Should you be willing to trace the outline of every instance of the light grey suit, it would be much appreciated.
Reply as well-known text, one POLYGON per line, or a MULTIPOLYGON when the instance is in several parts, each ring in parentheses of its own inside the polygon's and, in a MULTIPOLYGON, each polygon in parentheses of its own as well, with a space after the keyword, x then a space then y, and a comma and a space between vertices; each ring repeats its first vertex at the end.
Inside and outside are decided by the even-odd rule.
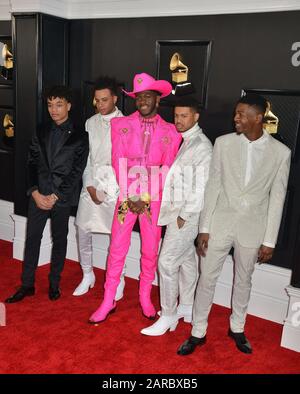
POLYGON ((245 158, 243 158, 243 142, 244 136, 233 133, 219 137, 215 143, 208 181, 205 193, 204 208, 201 214, 199 231, 210 235, 206 257, 201 259, 201 273, 197 288, 196 298, 193 313, 193 326, 192 335, 200 338, 205 335, 207 327, 207 319, 212 303, 216 283, 224 262, 231 248, 234 247, 235 273, 232 300, 232 314, 230 318, 230 324, 232 332, 243 332, 251 289, 251 279, 259 248, 263 244, 270 247, 276 244, 286 192, 290 163, 290 149, 265 132, 264 149, 260 161, 256 166, 248 183, 245 186, 245 158))
POLYGON ((180 296, 180 306, 190 310, 191 315, 198 275, 198 261, 195 250, 194 241, 198 233, 199 220, 200 212, 203 206, 204 190, 208 175, 212 151, 212 144, 196 123, 192 128, 182 134, 184 141, 166 178, 158 222, 159 225, 168 225, 160 253, 158 265, 159 269, 162 316, 172 316, 176 314, 178 291, 180 296), (176 221, 179 216, 186 221, 183 227, 179 229, 176 221))

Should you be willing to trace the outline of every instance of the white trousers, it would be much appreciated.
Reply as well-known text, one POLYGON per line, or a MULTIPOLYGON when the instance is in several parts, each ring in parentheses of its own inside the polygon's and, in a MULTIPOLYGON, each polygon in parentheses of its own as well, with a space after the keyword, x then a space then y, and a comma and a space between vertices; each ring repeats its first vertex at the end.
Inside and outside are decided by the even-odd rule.
POLYGON ((205 258, 201 258, 200 271, 200 276, 197 287, 193 310, 192 335, 201 338, 206 335, 208 317, 213 301, 216 284, 227 256, 231 248, 234 247, 234 275, 232 297, 232 313, 230 317, 230 327, 232 331, 238 333, 244 331, 244 327, 251 290, 251 280, 258 254, 258 248, 249 248, 243 247, 236 241, 234 236, 230 235, 225 240, 209 240, 207 252, 205 258))
POLYGON ((198 233, 198 225, 186 222, 180 230, 177 225, 177 220, 168 225, 164 238, 158 262, 160 286, 160 296, 162 312, 162 316, 171 316, 176 314, 178 294, 180 299, 180 304, 189 305, 193 306, 195 290, 198 278, 198 260, 194 245, 194 241, 198 233))
MULTIPOLYGON (((84 230, 78 226, 77 227, 78 240, 78 244, 80 263, 83 273, 90 273, 93 269, 92 257, 93 251, 92 238, 93 232, 89 232, 84 230)), ((123 271, 121 277, 124 277, 125 275, 126 270, 126 266, 124 264, 123 271)))

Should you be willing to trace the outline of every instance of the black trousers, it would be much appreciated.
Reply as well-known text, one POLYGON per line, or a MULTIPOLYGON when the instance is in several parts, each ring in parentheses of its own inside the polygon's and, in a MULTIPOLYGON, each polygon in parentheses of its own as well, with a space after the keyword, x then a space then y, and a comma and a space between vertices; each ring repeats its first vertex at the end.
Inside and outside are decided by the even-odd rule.
POLYGON ((71 206, 56 206, 50 211, 39 209, 32 198, 30 198, 28 214, 27 228, 24 259, 21 279, 22 283, 22 286, 29 287, 34 286, 35 278, 35 272, 38 265, 42 235, 48 218, 51 217, 51 226, 52 240, 53 244, 51 257, 49 279, 49 283, 51 287, 56 288, 59 286, 61 275, 64 265, 67 247, 68 224, 71 206))

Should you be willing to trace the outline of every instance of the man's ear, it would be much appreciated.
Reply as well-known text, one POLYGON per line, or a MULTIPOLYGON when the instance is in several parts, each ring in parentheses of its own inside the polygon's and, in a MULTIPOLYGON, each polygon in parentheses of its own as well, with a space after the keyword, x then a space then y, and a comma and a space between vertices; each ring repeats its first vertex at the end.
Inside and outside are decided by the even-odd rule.
POLYGON ((67 106, 68 112, 70 111, 71 107, 71 103, 68 102, 67 106))
POLYGON ((263 122, 264 116, 263 114, 257 114, 257 119, 256 117, 257 121, 258 124, 263 122))
POLYGON ((113 97, 113 101, 115 105, 116 105, 118 98, 118 97, 114 95, 113 97))
POLYGON ((200 117, 200 114, 197 112, 195 112, 194 118, 195 122, 198 122, 200 117))
POLYGON ((160 102, 160 97, 161 99, 160 95, 157 95, 156 100, 156 107, 158 107, 160 102))

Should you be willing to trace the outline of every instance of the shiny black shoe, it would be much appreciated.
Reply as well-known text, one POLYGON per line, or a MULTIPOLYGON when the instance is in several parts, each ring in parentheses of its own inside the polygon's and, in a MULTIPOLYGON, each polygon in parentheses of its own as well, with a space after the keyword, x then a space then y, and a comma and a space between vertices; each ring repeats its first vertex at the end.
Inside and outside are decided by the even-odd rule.
POLYGON ((201 346, 205 344, 206 342, 206 336, 205 336, 202 338, 192 336, 184 342, 179 348, 177 351, 177 354, 180 355, 188 355, 194 352, 194 351, 197 346, 201 346))
POLYGON ((18 302, 22 300, 27 296, 33 296, 35 293, 35 288, 33 287, 27 287, 21 286, 17 291, 17 292, 5 300, 5 303, 14 303, 18 302))
POLYGON ((51 301, 55 301, 60 298, 61 294, 60 290, 58 289, 60 288, 55 288, 49 287, 49 291, 48 294, 49 298, 51 301))
POLYGON ((247 354, 251 354, 252 353, 252 349, 250 344, 246 337, 245 336, 244 332, 240 333, 235 333, 230 330, 232 329, 229 329, 228 332, 228 336, 232 338, 235 342, 238 349, 242 352, 247 354))

